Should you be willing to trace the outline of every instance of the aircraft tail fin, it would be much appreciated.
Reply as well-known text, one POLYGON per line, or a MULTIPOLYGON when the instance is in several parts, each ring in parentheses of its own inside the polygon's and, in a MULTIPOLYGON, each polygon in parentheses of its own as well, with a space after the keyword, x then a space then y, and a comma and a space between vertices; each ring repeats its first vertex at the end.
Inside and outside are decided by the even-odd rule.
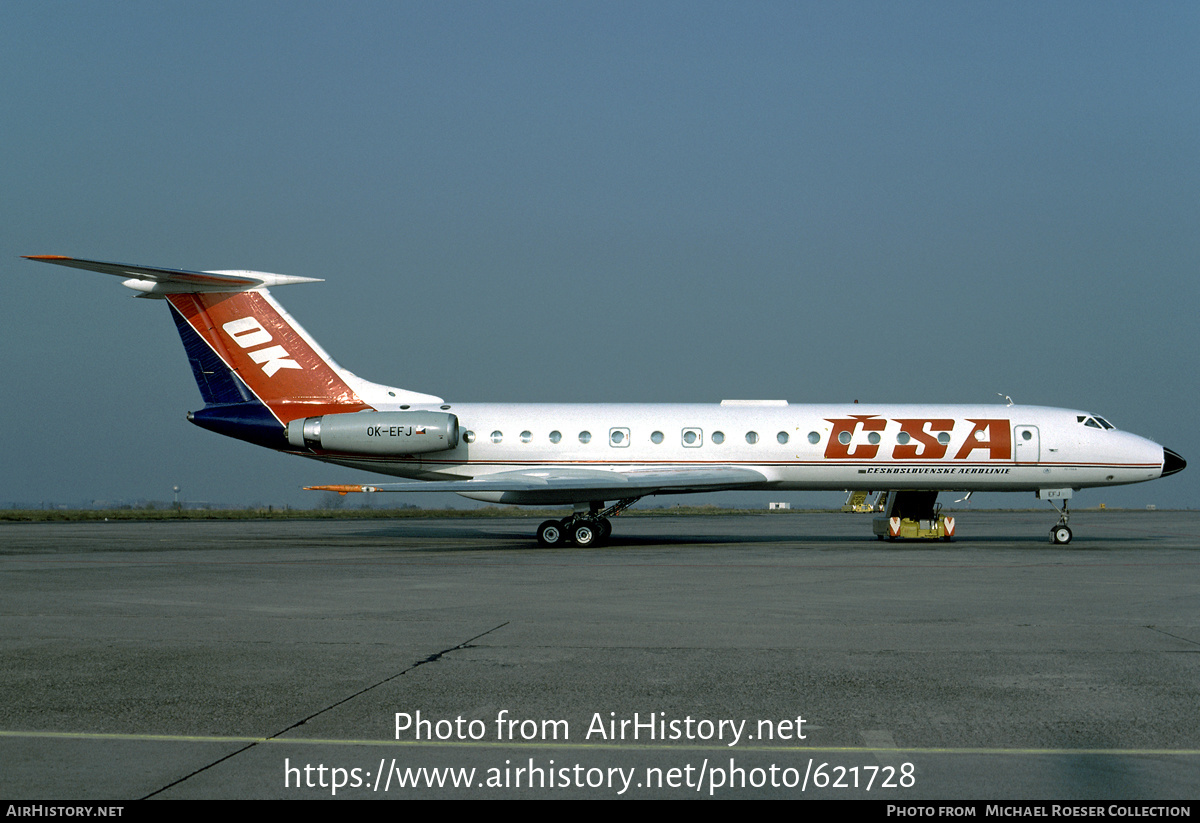
POLYGON ((416 405, 440 404, 442 399, 371 383, 340 367, 268 293, 267 286, 319 281, 315 279, 249 271, 199 272, 101 262, 58 256, 29 256, 33 260, 127 277, 123 284, 139 292, 138 296, 165 299, 169 304, 206 408, 188 415, 194 423, 221 433, 278 448, 287 447, 284 426, 293 419, 407 404, 416 405))

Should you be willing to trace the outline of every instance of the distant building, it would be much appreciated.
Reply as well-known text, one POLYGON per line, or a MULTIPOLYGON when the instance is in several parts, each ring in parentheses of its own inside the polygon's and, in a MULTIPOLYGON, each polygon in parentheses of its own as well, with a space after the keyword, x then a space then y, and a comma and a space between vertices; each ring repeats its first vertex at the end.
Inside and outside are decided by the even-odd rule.
POLYGON ((791 504, 787 502, 769 502, 768 506, 770 510, 786 510, 791 508, 791 504))

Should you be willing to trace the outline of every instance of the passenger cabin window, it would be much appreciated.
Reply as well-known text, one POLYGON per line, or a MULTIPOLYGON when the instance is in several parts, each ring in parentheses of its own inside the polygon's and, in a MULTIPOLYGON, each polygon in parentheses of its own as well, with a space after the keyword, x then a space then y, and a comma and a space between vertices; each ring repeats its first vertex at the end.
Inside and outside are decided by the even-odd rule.
POLYGON ((470 430, 464 432, 463 438, 465 442, 469 444, 475 442, 476 436, 474 432, 470 430))
POLYGON ((556 444, 560 442, 562 437, 561 433, 555 429, 549 434, 549 438, 551 442, 556 444))
POLYGON ((811 444, 818 444, 820 441, 820 433, 813 431, 808 434, 808 442, 811 444))
POLYGON ((702 443, 702 433, 700 429, 696 428, 686 428, 682 430, 682 442, 685 447, 699 447, 702 443))
POLYGON ((786 444, 789 440, 789 436, 787 432, 782 431, 777 434, 777 442, 780 444, 786 444))
POLYGON ((747 443, 752 445, 758 443, 759 436, 757 432, 751 431, 746 434, 745 438, 747 443))
POLYGON ((712 443, 717 444, 721 444, 724 442, 725 436, 723 432, 719 431, 714 431, 711 435, 710 439, 712 443))
POLYGON ((579 437, 579 441, 584 444, 590 443, 591 437, 591 433, 585 430, 580 432, 579 437))
POLYGON ((498 431, 492 431, 491 437, 491 441, 495 444, 501 444, 503 437, 502 432, 498 431))
POLYGON ((525 443, 529 443, 532 439, 532 435, 530 431, 527 430, 522 432, 520 436, 521 442, 525 443))
POLYGON ((609 438, 610 446, 617 447, 628 447, 630 440, 628 428, 611 428, 609 438))
POLYGON ((664 434, 660 431, 654 431, 651 435, 651 441, 655 444, 661 444, 664 439, 664 434))

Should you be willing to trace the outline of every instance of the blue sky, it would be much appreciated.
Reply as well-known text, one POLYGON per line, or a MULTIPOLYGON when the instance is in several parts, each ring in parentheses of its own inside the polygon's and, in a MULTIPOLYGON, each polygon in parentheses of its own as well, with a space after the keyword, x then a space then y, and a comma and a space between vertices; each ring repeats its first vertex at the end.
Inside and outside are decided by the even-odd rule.
MULTIPOLYGON (((1019 402, 1085 408, 1199 461, 1196 332, 1200 246, 1200 7, 1192 3, 219 3, 14 2, 0 7, 1 245, 5 458, 0 503, 168 498, 175 483, 193 500, 310 504, 300 484, 365 480, 363 475, 261 450, 196 429, 183 416, 201 403, 165 306, 128 297, 115 278, 28 263, 18 255, 47 253, 195 269, 247 268, 328 279, 274 293, 341 363, 362 376, 459 401, 717 401, 724 397, 782 397, 794 402, 992 402, 1001 391, 1019 402)), ((1195 506, 1198 472, 1154 483, 1080 495, 1076 504, 1195 506)))

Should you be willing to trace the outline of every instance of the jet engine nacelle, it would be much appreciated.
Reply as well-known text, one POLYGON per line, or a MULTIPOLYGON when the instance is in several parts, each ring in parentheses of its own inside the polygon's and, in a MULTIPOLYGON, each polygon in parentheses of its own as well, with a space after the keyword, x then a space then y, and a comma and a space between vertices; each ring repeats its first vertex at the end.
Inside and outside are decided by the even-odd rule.
POLYGON ((447 450, 457 446, 459 437, 458 419, 455 415, 436 412, 367 412, 333 414, 294 420, 287 424, 287 437, 290 444, 295 447, 356 454, 389 455, 414 454, 447 450))

